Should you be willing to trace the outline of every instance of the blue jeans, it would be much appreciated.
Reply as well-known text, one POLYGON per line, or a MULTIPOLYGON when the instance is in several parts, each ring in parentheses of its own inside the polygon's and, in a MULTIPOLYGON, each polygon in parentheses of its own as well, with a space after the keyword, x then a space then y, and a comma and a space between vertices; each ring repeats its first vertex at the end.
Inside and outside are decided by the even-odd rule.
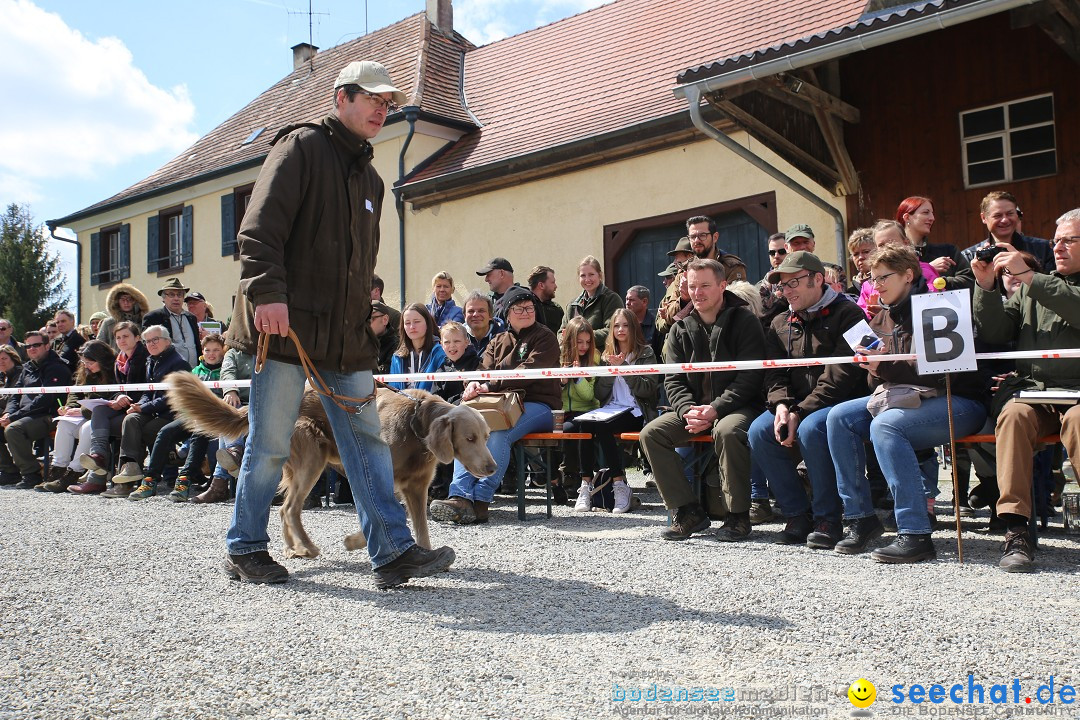
POLYGON ((769 500, 769 490, 767 482, 767 478, 756 459, 752 454, 751 461, 751 472, 750 476, 751 488, 751 499, 754 501, 765 500, 769 500))
MULTIPOLYGON (((246 435, 230 442, 223 438, 218 438, 219 447, 223 447, 227 449, 239 448, 242 456, 246 443, 246 435)), ((225 469, 222 465, 216 463, 212 477, 228 481, 232 481, 232 476, 225 469)))
POLYGON ((471 501, 490 502, 501 483, 509 462, 512 444, 525 435, 537 432, 551 432, 554 426, 551 409, 547 404, 532 402, 525 402, 522 416, 512 428, 502 431, 493 431, 488 438, 487 447, 496 463, 497 467, 495 474, 486 478, 477 478, 468 472, 458 460, 454 461, 453 480, 449 489, 449 496, 465 498, 471 501))
MULTIPOLYGON (((828 446, 834 460, 839 493, 843 501, 845 519, 868 517, 874 513, 868 481, 865 476, 865 441, 872 441, 882 471, 894 497, 896 522, 900 534, 931 534, 923 476, 915 451, 934 447, 949 441, 949 427, 946 397, 926 398, 918 408, 885 410, 874 419, 866 409, 867 397, 841 403, 830 410, 827 421, 828 446)), ((972 434, 980 429, 987 416, 986 408, 978 401, 954 395, 952 400, 955 437, 972 434)))
POLYGON ((801 419, 796 430, 796 445, 806 463, 813 493, 812 505, 797 472, 798 459, 790 449, 779 444, 774 435, 774 413, 768 410, 756 418, 749 429, 748 436, 752 453, 765 475, 781 510, 787 518, 805 514, 812 508, 814 518, 839 523, 843 512, 843 507, 837 489, 837 479, 826 436, 826 422, 830 408, 823 408, 801 419))
MULTIPOLYGON (((269 541, 267 530, 270 506, 282 476, 282 468, 290 453, 290 441, 304 391, 305 375, 301 366, 268 360, 261 372, 253 375, 250 392, 249 429, 246 448, 238 477, 234 511, 226 542, 229 554, 243 554, 266 550, 269 541)), ((373 401, 359 413, 345 413, 328 399, 320 397, 327 415, 354 495, 361 528, 365 536, 373 567, 377 568, 392 561, 415 544, 407 526, 405 511, 393 495, 393 469, 390 449, 380 438, 380 421, 373 401)), ((344 396, 364 397, 373 391, 372 372, 343 373, 319 367, 321 375, 334 391, 344 396)))

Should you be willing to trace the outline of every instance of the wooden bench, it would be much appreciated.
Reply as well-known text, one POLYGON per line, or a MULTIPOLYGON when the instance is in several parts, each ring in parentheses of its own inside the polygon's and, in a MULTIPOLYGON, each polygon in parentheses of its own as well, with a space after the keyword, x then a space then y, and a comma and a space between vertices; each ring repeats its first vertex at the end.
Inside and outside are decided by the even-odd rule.
POLYGON ((583 440, 587 441, 592 439, 592 435, 588 433, 573 433, 551 432, 549 433, 532 433, 524 436, 514 443, 513 448, 516 460, 517 472, 518 520, 526 520, 525 501, 525 495, 527 476, 525 458, 525 447, 532 447, 541 448, 546 480, 545 486, 546 498, 546 514, 548 518, 552 517, 552 495, 551 491, 553 468, 551 453, 552 449, 560 447, 562 441, 568 440, 575 441, 583 440))

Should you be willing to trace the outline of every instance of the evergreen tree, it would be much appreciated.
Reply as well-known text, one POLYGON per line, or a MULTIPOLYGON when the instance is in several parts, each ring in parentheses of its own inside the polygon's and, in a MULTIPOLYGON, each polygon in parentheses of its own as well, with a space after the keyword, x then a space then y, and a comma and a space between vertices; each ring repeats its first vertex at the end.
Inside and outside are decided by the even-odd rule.
POLYGON ((29 209, 12 202, 0 217, 0 316, 9 319, 14 327, 14 337, 20 340, 26 331, 40 328, 70 301, 70 295, 66 293, 64 280, 61 275, 59 253, 49 253, 48 239, 40 227, 35 227, 29 209))

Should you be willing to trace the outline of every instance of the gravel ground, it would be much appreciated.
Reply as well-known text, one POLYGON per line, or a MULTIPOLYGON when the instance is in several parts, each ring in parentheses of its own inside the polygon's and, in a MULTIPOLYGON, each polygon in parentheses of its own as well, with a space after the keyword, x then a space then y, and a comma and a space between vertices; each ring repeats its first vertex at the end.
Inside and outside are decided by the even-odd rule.
MULTIPOLYGON (((853 709, 846 696, 848 684, 863 676, 878 686, 877 714, 973 711, 972 706, 890 704, 893 684, 966 683, 969 672, 986 687, 1020 678, 1022 700, 1054 674, 1056 684, 1080 684, 1077 580, 1080 542, 1057 531, 1043 537, 1037 575, 1008 575, 996 569, 1000 539, 985 534, 986 512, 965 531, 965 565, 956 561, 955 532, 937 532, 939 561, 900 567, 880 566, 868 558, 771 544, 779 525, 758 526, 751 541, 729 546, 705 538, 674 544, 657 538, 666 521, 656 492, 643 492, 643 511, 628 515, 575 515, 566 507, 545 521, 537 497, 531 498, 529 522, 517 522, 511 498, 500 500, 487 527, 433 527, 433 541, 454 546, 459 559, 449 573, 390 592, 375 591, 366 555, 345 552, 339 540, 358 525, 351 505, 305 512, 304 522, 324 553, 318 560, 286 560, 293 579, 283 586, 256 586, 230 581, 219 569, 231 506, 172 505, 163 496, 139 503, 1 489, 0 626, 0 718, 590 718, 619 716, 848 717, 853 709), (720 702, 634 702, 632 692, 653 687, 715 689, 720 702)), ((281 556, 277 512, 271 518, 272 551, 281 556)), ((1058 706, 1059 717, 1078 717, 1078 705, 1058 706)))

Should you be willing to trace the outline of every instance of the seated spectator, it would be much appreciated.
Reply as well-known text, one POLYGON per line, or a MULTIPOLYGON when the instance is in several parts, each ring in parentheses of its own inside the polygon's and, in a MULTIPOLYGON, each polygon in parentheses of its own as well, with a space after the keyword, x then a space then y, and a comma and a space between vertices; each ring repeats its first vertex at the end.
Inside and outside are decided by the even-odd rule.
POLYGON ((493 305, 493 316, 502 322, 506 323, 506 303, 502 300, 511 287, 522 287, 514 281, 514 271, 512 266, 506 258, 497 257, 491 259, 488 263, 476 271, 477 275, 484 278, 490 288, 490 295, 493 305))
POLYGON ((538 299, 538 320, 558 335, 563 323, 564 311, 554 300, 557 289, 557 284, 555 274, 552 268, 540 265, 533 268, 528 278, 529 288, 538 299))
POLYGON ((109 316, 101 322, 96 339, 107 342, 117 353, 119 349, 115 344, 114 327, 124 321, 134 323, 141 332, 143 316, 150 311, 149 301, 143 293, 132 285, 125 283, 119 283, 111 287, 106 298, 106 310, 109 316))
MULTIPOLYGON (((945 393, 945 375, 918 375, 915 361, 876 361, 876 355, 912 352, 913 321, 911 296, 929 292, 919 260, 910 247, 889 244, 878 249, 871 258, 871 282, 887 310, 877 313, 870 326, 882 343, 874 349, 855 347, 857 353, 867 355, 872 396, 842 402, 831 409, 827 419, 827 436, 848 526, 844 538, 834 546, 839 553, 852 554, 864 551, 869 542, 883 533, 883 527, 874 510, 866 469, 865 442, 871 442, 893 497, 898 536, 891 544, 870 554, 875 561, 887 563, 910 563, 937 557, 931 537, 930 500, 926 495, 917 451, 948 443, 950 424, 945 393), (896 400, 893 392, 906 392, 910 402, 896 400)), ((952 417, 956 438, 976 432, 985 421, 984 381, 978 372, 953 374, 952 382, 952 417)))
POLYGON ((454 303, 453 296, 455 289, 453 278, 446 271, 441 271, 432 278, 432 295, 427 308, 439 328, 451 321, 464 322, 464 312, 454 303))
MULTIPOLYGON (((145 477, 142 465, 147 449, 153 445, 160 431, 174 419, 164 389, 143 392, 137 401, 126 409, 121 429, 121 441, 119 462, 121 467, 120 473, 115 476, 113 487, 101 495, 110 498, 126 497, 134 491, 135 485, 145 477)), ((166 377, 173 372, 189 372, 193 369, 173 346, 167 329, 160 325, 151 325, 143 331, 143 341, 150 355, 146 367, 146 383, 163 383, 166 377)))
POLYGON ((824 276, 826 285, 830 287, 839 293, 844 294, 847 284, 847 278, 844 269, 839 265, 831 263, 823 263, 825 274, 824 276))
MULTIPOLYGON (((995 343, 1015 342, 1017 351, 1033 351, 1080 347, 1080 207, 1059 216, 1053 244, 1056 271, 1047 275, 1035 273, 1009 244, 1001 244, 1007 251, 997 255, 992 262, 976 261, 970 265, 977 283, 974 293, 974 322, 980 339, 995 343), (998 271, 1020 279, 1022 287, 1006 302, 994 282, 998 271)), ((1070 458, 1080 458, 1080 406, 1031 405, 1018 402, 1014 397, 1019 390, 1080 390, 1080 360, 1060 359, 1049 362, 1037 359, 1017 359, 1015 375, 1002 382, 993 400, 991 417, 995 419, 999 497, 996 509, 1007 530, 999 566, 1007 572, 1032 572, 1035 568, 1035 546, 1027 527, 1032 514, 1033 456, 1041 437, 1058 432, 1070 458)))
POLYGON ((583 317, 594 330, 597 346, 603 346, 606 342, 608 322, 616 310, 623 307, 623 302, 619 294, 603 285, 603 271, 599 260, 590 255, 582 259, 578 267, 578 279, 583 292, 568 304, 564 320, 564 324, 574 317, 583 317))
MULTIPOLYGON (((202 504, 222 502, 229 498, 229 480, 237 476, 243 458, 246 435, 233 439, 220 438, 216 456, 217 464, 212 475, 209 487, 203 492, 191 499, 193 503, 202 504)), ((252 375, 254 360, 253 356, 236 348, 229 348, 225 353, 219 377, 221 381, 248 380, 252 375)), ((249 399, 249 388, 235 388, 224 391, 223 400, 237 409, 246 405, 249 399)))
POLYGON ((396 331, 400 324, 400 312, 391 306, 383 297, 385 287, 382 278, 376 274, 373 274, 372 278, 371 299, 372 303, 378 302, 383 304, 386 308, 389 316, 389 327, 396 331))
POLYGON ((197 322, 201 323, 214 320, 212 306, 206 301, 205 297, 202 293, 195 291, 188 291, 184 298, 184 306, 186 310, 195 316, 197 322))
MULTIPOLYGON (((494 380, 483 383, 469 382, 461 399, 468 401, 482 392, 514 391, 522 394, 524 412, 511 429, 491 432, 487 446, 497 464, 497 472, 486 478, 476 478, 455 460, 454 477, 447 500, 434 500, 430 506, 431 515, 436 520, 461 524, 487 523, 489 506, 508 466, 512 444, 528 433, 549 432, 553 429, 552 410, 562 407, 558 381, 553 379, 533 379, 529 380, 494 380)), ((507 306, 510 329, 493 339, 484 354, 481 365, 484 370, 531 369, 557 367, 559 354, 558 342, 554 334, 545 326, 536 322, 536 298, 527 290, 519 288, 508 291, 507 306)))
POLYGON ((49 320, 41 330, 41 332, 45 333, 54 349, 58 346, 58 341, 60 341, 61 335, 55 320, 49 320))
POLYGON ((59 335, 57 339, 53 341, 53 348, 73 373, 79 363, 79 349, 86 341, 85 337, 76 326, 74 314, 67 310, 58 310, 54 319, 59 335))
POLYGON ((470 343, 479 355, 483 356, 489 344, 494 337, 505 330, 500 321, 493 316, 494 305, 489 295, 474 290, 467 295, 464 302, 465 324, 468 330, 470 343))
POLYGON ((1023 215, 1015 196, 1006 191, 992 191, 982 199, 980 209, 980 219, 988 233, 986 240, 969 247, 961 253, 969 263, 974 261, 978 250, 988 247, 991 242, 1007 244, 1018 252, 1025 252, 1036 258, 1039 266, 1035 272, 1050 273, 1056 269, 1055 256, 1050 243, 1045 239, 1023 235, 1020 229, 1023 215))
POLYGON ((0 348, 5 347, 10 347, 18 352, 22 361, 25 361, 25 352, 21 351, 22 345, 14 339, 13 334, 14 329, 11 321, 0 317, 0 348))
MULTIPOLYGON (((614 502, 613 513, 625 513, 631 509, 632 492, 626 480, 621 450, 616 442, 620 434, 640 431, 644 425, 657 417, 658 376, 653 375, 599 376, 595 383, 595 395, 601 410, 611 415, 607 419, 590 421, 576 419, 565 432, 588 432, 599 443, 613 484, 614 502)), ((613 314, 602 359, 606 365, 614 367, 657 364, 651 347, 646 343, 637 320, 628 309, 620 309, 613 314)), ((583 479, 575 507, 578 512, 592 510, 592 474, 582 459, 583 479)))
MULTIPOLYGON (((14 485, 19 489, 32 489, 42 482, 41 466, 33 450, 34 442, 49 436, 52 428, 51 421, 58 407, 57 396, 38 393, 6 396, 6 406, 0 422, 5 442, 0 443, 0 485, 14 485)), ((28 356, 15 387, 28 388, 52 387, 70 385, 72 378, 71 370, 50 347, 48 335, 37 331, 26 333, 24 341, 28 356)))
POLYGON ((92 335, 89 339, 96 339, 102 322, 110 317, 107 312, 99 311, 92 314, 89 319, 89 328, 92 335))
POLYGON ((913 196, 902 201, 897 209, 895 219, 900 225, 905 236, 910 242, 921 262, 928 263, 934 271, 933 277, 926 277, 927 283, 933 288, 933 280, 939 276, 945 279, 945 290, 970 289, 974 282, 970 274, 968 261, 963 256, 955 245, 944 243, 929 243, 929 235, 936 219, 932 201, 925 197, 913 196))
MULTIPOLYGON (((667 507, 674 515, 671 527, 661 534, 665 540, 683 540, 710 527, 709 515, 727 512, 724 524, 716 536, 721 541, 738 541, 750 535, 749 519, 751 458, 745 435, 752 420, 762 412, 762 369, 667 374, 664 387, 674 411, 649 422, 642 431, 640 442, 652 468, 655 481, 667 507), (676 448, 689 443, 692 438, 710 431, 719 464, 719 480, 711 472, 705 481, 706 509, 687 481, 676 448)), ((725 269, 714 260, 694 260, 687 269, 688 287, 694 310, 672 327, 665 345, 665 363, 720 362, 734 360, 763 360, 765 356, 764 333, 760 322, 741 298, 728 291, 725 269)))
MULTIPOLYGON (((440 332, 441 344, 446 356, 439 372, 472 372, 480 366, 480 357, 469 342, 467 330, 461 323, 451 321, 442 326, 440 332)), ((449 489, 453 476, 454 463, 440 463, 437 467, 435 476, 428 493, 430 499, 444 499, 448 497, 449 489)), ((465 382, 460 380, 435 381, 432 392, 452 404, 459 404, 465 388, 465 382)))
MULTIPOLYGON (((92 411, 81 406, 80 401, 91 399, 111 399, 113 393, 100 393, 94 392, 74 393, 68 395, 66 403, 60 411, 55 433, 49 474, 45 482, 37 486, 35 490, 59 493, 78 483, 83 472, 79 459, 81 454, 89 451, 91 428, 89 420, 92 411)), ((83 345, 79 352, 81 357, 74 379, 74 385, 109 385, 115 382, 114 367, 115 355, 107 343, 91 339, 83 345)))
POLYGON ((852 232, 847 241, 847 247, 854 270, 850 285, 846 288, 845 293, 858 298, 861 292, 863 285, 869 276, 869 258, 875 249, 874 232, 872 228, 859 228, 852 232))
POLYGON ((186 361, 189 369, 198 363, 200 331, 195 315, 183 309, 184 299, 191 290, 185 286, 174 276, 159 289, 158 294, 162 299, 162 307, 147 313, 143 320, 144 328, 154 325, 161 325, 167 329, 171 345, 186 361))
POLYGON ((625 307, 633 314, 639 325, 646 342, 651 346, 656 337, 655 313, 651 312, 649 307, 651 296, 649 289, 642 285, 635 285, 627 290, 625 300, 625 307))
MULTIPOLYGON (((201 477, 201 467, 207 456, 211 438, 188 431, 180 419, 174 419, 159 431, 152 448, 144 479, 138 488, 128 496, 129 501, 153 497, 156 491, 156 483, 160 480, 171 451, 175 450, 177 444, 186 438, 190 438, 184 463, 179 471, 169 498, 173 502, 187 502, 193 481, 201 477)), ((225 342, 221 334, 206 334, 202 341, 202 354, 199 363, 191 372, 205 383, 219 380, 225 351, 225 342)), ((213 391, 218 395, 222 391, 213 391)))
MULTIPOLYGON (((823 366, 776 367, 765 370, 765 386, 768 409, 751 424, 748 437, 753 456, 764 473, 787 522, 777 541, 781 544, 804 544, 815 549, 832 549, 842 536, 841 525, 843 510, 826 435, 826 421, 831 407, 842 401, 865 395, 867 373, 859 366, 849 363, 823 366), (797 469, 800 455, 806 464, 813 496, 810 500, 797 469)), ((801 251, 789 254, 767 277, 770 282, 781 286, 790 311, 774 319, 766 331, 767 359, 830 357, 854 354, 842 334, 865 319, 858 307, 825 281, 826 266, 812 253, 801 251)))
MULTIPOLYGON (((600 365, 600 354, 596 347, 593 329, 582 316, 568 321, 560 339, 560 367, 593 367, 600 365)), ((561 470, 563 491, 555 493, 561 501, 566 488, 574 489, 580 485, 591 482, 595 467, 594 442, 563 441, 563 464, 561 470)), ((562 389, 563 432, 576 432, 573 422, 579 415, 600 407, 594 395, 595 378, 591 376, 579 378, 559 378, 562 389)))
MULTIPOLYGON (((889 220, 880 220, 871 227, 876 248, 881 248, 887 245, 893 245, 903 247, 912 247, 910 238, 904 232, 903 228, 899 223, 889 220)), ((876 288, 870 282, 864 282, 862 286, 857 304, 863 309, 869 319, 874 317, 881 311, 881 306, 876 288)), ((937 292, 933 283, 939 276, 932 266, 924 261, 920 261, 921 276, 927 285, 929 292, 937 292)))
POLYGON ((0 346, 0 387, 7 388, 15 387, 19 379, 22 369, 23 360, 16 348, 10 345, 4 344, 0 346))
MULTIPOLYGON (((107 477, 112 464, 109 460, 110 442, 111 437, 120 437, 123 420, 127 410, 134 402, 129 394, 121 392, 115 395, 109 403, 93 408, 90 419, 90 449, 79 456, 79 463, 89 473, 81 483, 69 487, 68 491, 77 494, 97 494, 106 491, 107 477)), ((113 326, 113 341, 120 349, 113 368, 116 384, 140 384, 146 382, 146 369, 150 354, 140 338, 142 329, 133 321, 122 321, 113 326)))
POLYGON ((379 344, 378 371, 382 375, 390 372, 390 366, 394 353, 400 345, 400 337, 398 333, 398 326, 400 322, 400 313, 397 314, 399 321, 397 325, 392 325, 392 317, 391 308, 381 301, 373 301, 371 305, 371 312, 369 320, 369 325, 378 339, 379 344))
MULTIPOLYGON (((407 306, 402 313, 400 332, 401 338, 399 346, 391 359, 390 374, 418 373, 433 373, 438 371, 442 366, 446 356, 439 342, 438 329, 434 319, 423 304, 414 303, 407 306)), ((432 381, 389 382, 390 386, 399 389, 409 388, 430 391, 433 385, 432 381)))

